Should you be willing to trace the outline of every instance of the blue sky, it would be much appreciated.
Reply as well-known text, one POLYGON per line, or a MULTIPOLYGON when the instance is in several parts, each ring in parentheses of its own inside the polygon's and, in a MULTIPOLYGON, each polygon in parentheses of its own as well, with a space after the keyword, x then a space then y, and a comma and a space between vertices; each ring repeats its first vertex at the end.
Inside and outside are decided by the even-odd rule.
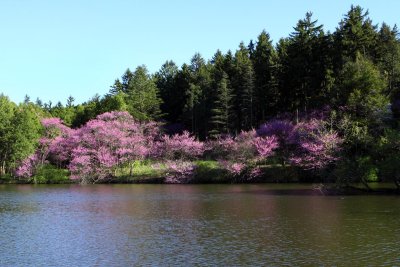
POLYGON ((269 32, 273 40, 288 36, 299 19, 303 18, 307 11, 312 11, 315 19, 324 25, 325 30, 334 30, 340 20, 353 4, 357 4, 368 10, 374 23, 385 22, 392 26, 399 22, 400 1, 394 0, 378 1, 339 1, 305 0, 301 1, 211 0, 148 0, 144 1, 116 0, 0 0, 0 91, 16 102, 21 102, 27 93, 33 100, 39 97, 45 101, 50 100, 54 103, 60 100, 64 103, 69 95, 75 96, 77 102, 86 101, 96 93, 105 94, 116 78, 120 77, 127 68, 135 69, 138 65, 145 64, 151 73, 157 71, 166 60, 173 59, 179 66, 189 61, 195 52, 199 52, 208 60, 219 49, 225 52, 229 49, 235 50, 241 41, 248 43, 250 39, 256 39, 259 33, 264 29, 269 32))

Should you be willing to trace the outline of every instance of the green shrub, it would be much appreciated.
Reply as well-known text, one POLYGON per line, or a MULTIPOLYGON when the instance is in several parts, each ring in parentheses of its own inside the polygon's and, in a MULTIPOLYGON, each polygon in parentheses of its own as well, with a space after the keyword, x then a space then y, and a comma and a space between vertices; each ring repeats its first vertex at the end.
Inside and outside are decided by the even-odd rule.
POLYGON ((72 181, 69 178, 69 174, 68 170, 64 169, 57 168, 56 166, 50 164, 46 164, 41 167, 37 171, 36 175, 31 178, 33 183, 38 184, 53 184, 68 183, 72 181))
POLYGON ((354 159, 348 159, 341 161, 336 169, 335 168, 334 174, 336 177, 336 181, 340 184, 350 185, 352 183, 361 183, 369 189, 368 182, 376 182, 379 180, 378 173, 378 168, 369 156, 361 156, 363 157, 358 157, 354 159))
POLYGON ((231 180, 228 176, 225 170, 222 169, 217 161, 207 160, 209 161, 196 161, 196 168, 194 174, 194 179, 191 181, 194 183, 223 183, 230 182, 231 180))

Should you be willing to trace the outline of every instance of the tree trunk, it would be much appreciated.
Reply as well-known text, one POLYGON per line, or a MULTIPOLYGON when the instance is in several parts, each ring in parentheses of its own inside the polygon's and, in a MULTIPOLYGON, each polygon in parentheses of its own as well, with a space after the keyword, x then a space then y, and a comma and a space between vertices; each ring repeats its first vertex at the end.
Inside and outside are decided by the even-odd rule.
POLYGON ((130 167, 129 176, 131 177, 133 174, 133 165, 134 164, 130 163, 130 167))

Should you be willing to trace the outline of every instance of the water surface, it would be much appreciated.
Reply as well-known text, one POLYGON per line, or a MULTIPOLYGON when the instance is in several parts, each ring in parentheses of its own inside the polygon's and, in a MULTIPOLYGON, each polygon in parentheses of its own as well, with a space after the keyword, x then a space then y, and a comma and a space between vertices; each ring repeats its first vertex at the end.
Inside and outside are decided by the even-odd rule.
POLYGON ((298 265, 358 266, 362 265, 379 266, 383 265, 390 266, 400 265, 400 196, 330 196, 308 195, 302 189, 311 187, 299 185, 96 185, 92 186, 64 185, 34 186, 28 185, 0 185, 0 266, 187 266, 298 265))

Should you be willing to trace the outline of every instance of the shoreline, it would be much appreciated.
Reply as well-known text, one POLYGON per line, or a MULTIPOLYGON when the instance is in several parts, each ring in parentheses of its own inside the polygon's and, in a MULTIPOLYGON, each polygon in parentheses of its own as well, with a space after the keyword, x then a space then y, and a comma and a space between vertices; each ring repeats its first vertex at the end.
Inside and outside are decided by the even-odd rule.
MULTIPOLYGON (((222 181, 204 182, 194 181, 190 183, 182 184, 165 183, 163 177, 151 177, 153 178, 119 179, 114 179, 86 185, 147 185, 180 185, 184 186, 197 185, 306 185, 310 187, 301 189, 296 188, 292 189, 283 188, 281 189, 272 188, 269 190, 263 190, 258 193, 270 195, 300 195, 309 196, 313 195, 318 196, 341 196, 364 195, 391 195, 396 196, 400 195, 400 191, 393 185, 389 183, 378 182, 370 183, 370 185, 373 185, 371 189, 368 189, 359 185, 341 186, 334 183, 305 182, 291 181, 287 182, 265 181, 222 181)), ((8 180, 0 179, 0 185, 33 185, 37 186, 46 185, 80 185, 79 181, 70 180, 54 183, 49 182, 45 183, 35 183, 31 180, 13 179, 8 180)))

